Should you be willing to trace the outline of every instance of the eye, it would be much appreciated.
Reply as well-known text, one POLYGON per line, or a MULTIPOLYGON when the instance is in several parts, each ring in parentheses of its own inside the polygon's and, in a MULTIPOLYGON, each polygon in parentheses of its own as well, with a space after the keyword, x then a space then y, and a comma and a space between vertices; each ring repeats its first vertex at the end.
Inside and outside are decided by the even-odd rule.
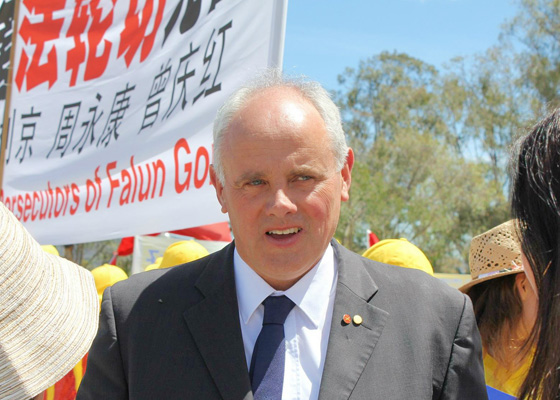
POLYGON ((251 186, 258 186, 263 184, 265 182, 261 179, 255 179, 248 182, 250 183, 247 183, 251 186))
POLYGON ((305 181, 313 179, 311 178, 313 177, 306 175, 302 175, 304 176, 298 176, 297 179, 299 181, 305 181))

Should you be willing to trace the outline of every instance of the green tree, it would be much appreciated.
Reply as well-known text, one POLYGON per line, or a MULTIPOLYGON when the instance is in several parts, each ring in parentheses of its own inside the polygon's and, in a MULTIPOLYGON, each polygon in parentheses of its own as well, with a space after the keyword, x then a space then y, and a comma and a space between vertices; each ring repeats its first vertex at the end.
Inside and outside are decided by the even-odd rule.
MULTIPOLYGON (((90 242, 64 246, 59 246, 59 253, 66 258, 90 270, 109 262, 113 256, 113 252, 118 248, 120 241, 118 240, 106 240, 104 241, 90 242), (60 250, 63 247, 63 251, 60 250)), ((117 260, 116 265, 120 267, 128 274, 130 274, 132 260, 130 255, 126 257, 118 257, 117 260)))
POLYGON ((507 207, 501 178, 499 188, 488 183, 492 181, 491 163, 477 160, 468 148, 465 127, 469 120, 468 107, 473 95, 463 80, 454 75, 443 76, 432 66, 405 54, 382 53, 361 63, 356 70, 349 68, 339 78, 342 89, 337 92, 336 98, 342 112, 349 141, 356 154, 356 160, 350 201, 343 209, 338 231, 338 236, 344 244, 359 252, 365 249, 365 231, 369 228, 382 239, 404 237, 424 250, 438 271, 467 271, 466 256, 470 239, 490 217, 506 219, 507 207))
POLYGON ((542 114, 542 106, 555 107, 560 106, 560 0, 517 0, 516 3, 519 7, 519 11, 515 17, 505 25, 503 35, 505 39, 513 40, 520 49, 516 63, 519 67, 521 79, 519 83, 532 91, 539 101, 537 104, 539 108, 533 111, 542 114))

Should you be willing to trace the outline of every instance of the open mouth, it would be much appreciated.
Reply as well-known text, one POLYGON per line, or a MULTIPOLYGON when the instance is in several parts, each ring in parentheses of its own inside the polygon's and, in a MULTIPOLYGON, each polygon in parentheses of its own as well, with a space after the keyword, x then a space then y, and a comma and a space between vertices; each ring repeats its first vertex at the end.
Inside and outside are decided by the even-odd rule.
POLYGON ((266 235, 270 236, 276 239, 284 239, 289 238, 298 233, 303 229, 300 228, 288 228, 290 229, 277 230, 273 230, 266 232, 266 235))

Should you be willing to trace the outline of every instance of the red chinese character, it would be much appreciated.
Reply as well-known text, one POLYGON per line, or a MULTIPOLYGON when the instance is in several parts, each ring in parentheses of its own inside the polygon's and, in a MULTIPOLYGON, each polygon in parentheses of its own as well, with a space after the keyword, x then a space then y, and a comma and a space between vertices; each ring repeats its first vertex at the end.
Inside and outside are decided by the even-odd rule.
POLYGON ((126 18, 125 27, 121 34, 120 43, 117 56, 120 57, 124 54, 125 62, 128 68, 141 44, 140 62, 144 61, 150 53, 152 49, 156 35, 162 19, 165 6, 165 0, 159 0, 158 3, 152 30, 147 36, 147 28, 154 12, 154 0, 146 0, 144 7, 137 12, 138 4, 138 0, 131 0, 128 13, 126 18))
POLYGON ((45 48, 45 43, 59 38, 63 23, 62 19, 53 19, 53 12, 65 9, 65 0, 23 0, 22 4, 32 15, 43 15, 41 22, 32 22, 25 16, 19 30, 18 34, 26 44, 33 44, 35 49, 30 57, 23 49, 15 78, 16 85, 21 91, 25 79, 27 83, 27 91, 45 82, 49 82, 49 88, 57 81, 57 57, 56 48, 53 46, 47 55, 47 63, 40 64, 41 57, 45 48))
POLYGON ((77 0, 75 7, 71 24, 68 30, 67 36, 74 38, 74 48, 68 51, 66 69, 68 71, 72 71, 70 86, 75 86, 79 67, 86 60, 86 47, 84 43, 81 39, 81 35, 86 32, 86 28, 91 19, 91 25, 87 33, 88 49, 87 56, 87 60, 84 73, 84 81, 92 80, 101 76, 105 71, 107 66, 112 45, 111 41, 104 38, 105 34, 113 22, 113 10, 116 0, 111 0, 112 4, 110 12, 102 19, 103 13, 103 9, 100 5, 101 0, 94 0, 90 1, 82 0, 77 0), (103 40, 104 44, 103 53, 97 57, 97 50, 103 40))
POLYGON ((99 6, 102 0, 93 0, 90 4, 90 9, 92 14, 93 20, 87 36, 89 46, 89 50, 84 79, 85 81, 97 78, 103 74, 107 66, 112 45, 110 41, 104 38, 105 33, 113 23, 113 11, 116 1, 117 0, 111 0, 112 5, 111 10, 106 17, 102 20, 103 9, 99 6), (96 56, 98 47, 103 40, 104 44, 104 48, 103 52, 100 56, 96 56))
POLYGON ((67 35, 68 37, 72 37, 74 42, 74 47, 67 52, 66 71, 72 71, 71 74, 70 87, 75 85, 80 64, 82 64, 85 59, 86 51, 85 43, 81 39, 80 35, 85 32, 89 20, 88 11, 88 4, 83 4, 84 0, 77 0, 74 10, 72 21, 68 30, 67 35))

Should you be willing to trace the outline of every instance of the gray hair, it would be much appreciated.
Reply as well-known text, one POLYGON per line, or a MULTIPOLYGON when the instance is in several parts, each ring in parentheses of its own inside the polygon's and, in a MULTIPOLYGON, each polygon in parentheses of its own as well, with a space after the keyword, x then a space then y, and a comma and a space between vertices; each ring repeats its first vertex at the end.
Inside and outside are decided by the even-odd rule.
POLYGON ((213 149, 213 166, 220 183, 225 184, 225 177, 222 165, 224 135, 234 115, 245 106, 252 96, 266 89, 274 87, 286 87, 295 89, 317 109, 325 124, 327 132, 331 139, 332 149, 335 159, 337 171, 341 170, 345 164, 348 151, 345 135, 342 126, 340 112, 338 108, 327 91, 317 82, 307 80, 303 77, 291 78, 284 76, 280 70, 271 68, 265 71, 255 79, 246 84, 233 93, 218 111, 213 126, 213 138, 214 142, 213 149))

